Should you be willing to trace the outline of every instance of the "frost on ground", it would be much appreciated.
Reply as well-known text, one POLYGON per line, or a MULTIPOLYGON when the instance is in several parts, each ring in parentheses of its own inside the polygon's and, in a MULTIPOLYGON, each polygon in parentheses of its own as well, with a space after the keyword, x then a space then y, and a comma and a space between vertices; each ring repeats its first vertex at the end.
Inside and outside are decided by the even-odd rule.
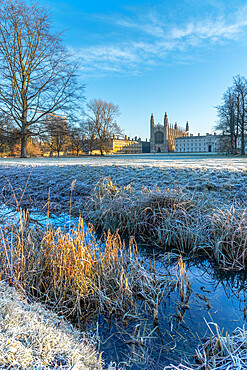
POLYGON ((0 284, 0 368, 31 369, 71 369, 75 370, 84 369, 102 369, 102 365, 98 355, 93 347, 92 340, 87 339, 82 333, 75 330, 62 319, 50 311, 46 310, 39 303, 28 303, 26 299, 2 281, 0 284))
POLYGON ((138 191, 147 186, 152 190, 156 187, 162 190, 173 189, 178 189, 187 194, 201 194, 213 201, 216 205, 229 204, 236 200, 240 202, 246 201, 247 178, 247 158, 225 158, 169 157, 164 161, 162 156, 131 156, 77 159, 70 160, 60 159, 20 161, 16 160, 8 161, 0 160, 0 178, 1 182, 0 195, 0 202, 15 206, 19 203, 23 207, 34 207, 40 209, 47 204, 48 197, 50 201, 50 211, 55 212, 68 211, 70 204, 71 186, 73 182, 72 203, 72 210, 75 214, 83 211, 85 200, 92 192, 97 182, 109 177, 120 186, 126 186, 130 184, 138 191))

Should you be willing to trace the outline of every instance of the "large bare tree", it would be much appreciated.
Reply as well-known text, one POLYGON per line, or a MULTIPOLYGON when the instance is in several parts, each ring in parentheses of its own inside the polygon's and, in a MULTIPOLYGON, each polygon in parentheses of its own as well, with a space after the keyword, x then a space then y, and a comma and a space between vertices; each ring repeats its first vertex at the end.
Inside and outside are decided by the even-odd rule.
POLYGON ((243 156, 245 153, 246 138, 247 128, 247 79, 244 77, 239 75, 234 77, 233 81, 233 85, 224 93, 223 98, 223 104, 217 106, 219 120, 218 121, 215 128, 225 134, 229 135, 231 151, 230 149, 231 154, 236 154, 240 151, 243 156), (239 142, 241 147, 239 149, 239 142))
POLYGON ((112 103, 108 103, 100 99, 92 99, 87 105, 87 109, 88 113, 86 114, 87 118, 85 126, 85 131, 87 135, 88 141, 94 139, 94 147, 100 150, 101 155, 109 151, 109 144, 111 138, 112 140, 113 135, 122 135, 122 131, 118 124, 117 125, 116 119, 120 114, 119 110, 119 106, 112 103))
POLYGON ((81 88, 77 85, 75 73, 78 66, 70 57, 63 45, 60 34, 52 34, 50 16, 46 8, 41 7, 35 1, 7 0, 0 0, 0 111, 10 117, 15 123, 18 128, 21 141, 21 157, 26 157, 26 146, 28 137, 39 134, 48 113, 64 114, 64 111, 70 109, 72 104, 79 100, 81 93, 81 88))
POLYGON ((234 82, 235 90, 237 94, 238 98, 237 102, 236 102, 239 114, 239 118, 241 137, 241 155, 245 155, 245 145, 246 125, 246 120, 247 100, 247 81, 245 77, 241 76, 237 75, 239 76, 234 77, 234 82))

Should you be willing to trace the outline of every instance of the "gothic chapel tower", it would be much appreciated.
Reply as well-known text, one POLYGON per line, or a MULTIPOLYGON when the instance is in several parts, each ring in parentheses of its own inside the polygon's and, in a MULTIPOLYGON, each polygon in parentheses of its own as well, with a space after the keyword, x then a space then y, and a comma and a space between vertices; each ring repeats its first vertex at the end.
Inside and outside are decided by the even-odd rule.
POLYGON ((165 111, 164 122, 164 151, 167 152, 168 152, 168 117, 166 112, 165 111))
POLYGON ((165 113, 164 118, 164 124, 155 124, 153 114, 151 114, 150 123, 150 153, 166 153, 174 151, 175 145, 175 138, 183 136, 188 136, 189 132, 189 125, 187 121, 186 129, 179 127, 176 122, 174 125, 169 124, 168 119, 167 113, 165 113))
POLYGON ((154 122, 154 118, 153 114, 151 114, 150 125, 150 152, 153 153, 161 153, 168 152, 168 120, 167 113, 165 113, 164 120, 164 125, 159 124, 159 123, 155 125, 154 122))

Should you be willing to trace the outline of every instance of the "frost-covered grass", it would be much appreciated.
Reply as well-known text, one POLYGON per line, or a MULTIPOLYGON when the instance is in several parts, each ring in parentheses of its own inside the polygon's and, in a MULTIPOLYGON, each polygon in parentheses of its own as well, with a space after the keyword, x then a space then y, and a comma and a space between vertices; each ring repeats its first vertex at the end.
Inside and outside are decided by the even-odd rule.
POLYGON ((187 365, 181 364, 177 366, 175 365, 166 366, 163 370, 234 370, 241 370, 247 368, 247 332, 245 328, 237 328, 230 336, 227 332, 224 336, 217 324, 211 324, 216 328, 212 329, 209 325, 210 333, 210 337, 206 338, 203 338, 203 343, 197 348, 195 358, 197 364, 191 365, 187 365))
POLYGON ((16 161, 11 165, 0 161, 1 201, 10 203, 15 207, 18 201, 23 206, 41 208, 47 203, 48 196, 50 196, 50 210, 54 212, 68 211, 72 181, 77 180, 73 190, 72 209, 75 213, 82 211, 86 199, 91 193, 98 181, 108 177, 119 186, 127 186, 131 184, 137 190, 141 190, 143 186, 154 190, 157 185, 160 190, 182 189, 183 193, 202 194, 217 204, 230 204, 235 198, 239 201, 246 201, 247 165, 244 159, 233 158, 221 159, 217 158, 195 159, 181 159, 169 161, 154 160, 153 156, 149 158, 139 156, 137 162, 123 156, 119 159, 114 161, 109 158, 102 158, 93 159, 85 165, 81 164, 75 165, 67 165, 63 161, 55 160, 41 162, 37 161, 30 166, 28 161, 16 161))
MULTIPOLYGON (((244 269, 247 263, 246 242, 247 229, 246 202, 247 175, 245 159, 214 159, 178 158, 177 162, 145 159, 142 163, 139 156, 138 162, 127 161, 122 158, 120 162, 101 159, 96 163, 90 162, 86 165, 67 165, 62 161, 41 162, 32 168, 25 162, 6 164, 0 167, 2 186, 1 196, 2 202, 20 208, 41 208, 46 205, 49 195, 49 211, 54 212, 68 211, 71 203, 72 212, 77 215, 81 213, 84 218, 88 219, 102 230, 110 229, 113 233, 106 234, 106 253, 103 253, 93 234, 89 245, 82 224, 67 234, 60 230, 47 229, 45 234, 36 229, 15 228, 12 233, 4 236, 5 248, 2 254, 2 259, 4 274, 33 294, 47 300, 64 313, 78 319, 98 312, 135 317, 137 306, 141 300, 147 303, 155 317, 161 297, 159 290, 175 283, 158 279, 153 270, 144 269, 133 240, 131 254, 127 253, 116 230, 122 233, 141 237, 149 243, 171 248, 176 248, 186 253, 207 255, 223 269, 244 269)), ((246 350, 238 340, 233 354, 225 351, 220 360, 236 358, 238 354, 244 354, 246 350)), ((208 354, 216 343, 213 336, 206 349, 208 354)), ((227 369, 223 361, 217 369, 227 369)), ((211 358, 217 358, 217 352, 212 352, 211 358)), ((195 369, 206 369, 205 363, 195 369)), ((187 369, 181 366, 176 369, 187 369)))
POLYGON ((222 209, 215 205, 212 199, 208 198, 201 194, 191 194, 184 192, 180 189, 172 189, 162 190, 156 187, 155 189, 145 188, 137 191, 133 185, 119 187, 108 178, 97 184, 86 204, 87 211, 84 215, 99 229, 114 231, 118 230, 123 233, 140 237, 147 243, 171 249, 175 249, 183 253, 189 252, 194 255, 202 254, 214 259, 219 267, 228 270, 240 270, 245 268, 247 263, 247 210, 236 202, 230 206, 225 205, 222 209))
POLYGON ((42 370, 55 368, 80 370, 87 369, 101 369, 103 368, 99 355, 94 348, 93 341, 82 333, 76 330, 63 319, 52 312, 47 310, 39 303, 28 303, 27 298, 22 294, 18 293, 15 289, 10 287, 1 280, 0 287, 0 368, 5 369, 38 369, 42 370))
POLYGON ((3 203, 17 207, 42 209, 47 210, 49 198, 49 208, 52 213, 67 212, 71 208, 72 214, 80 215, 100 229, 115 232, 118 228, 121 233, 143 237, 149 243, 178 249, 182 252, 203 253, 214 258, 218 265, 225 269, 244 269, 246 264, 246 217, 247 183, 246 158, 215 158, 175 157, 164 160, 160 157, 149 156, 87 159, 89 165, 69 165, 62 160, 50 160, 54 167, 48 165, 49 161, 45 160, 45 167, 42 161, 32 168, 25 163, 0 166, 0 174, 2 181, 1 199, 3 203))
POLYGON ((138 167, 142 166, 157 167, 157 166, 165 168, 173 167, 180 168, 197 168, 202 167, 220 170, 224 169, 237 170, 246 170, 247 158, 246 156, 239 157, 235 156, 223 156, 198 153, 199 154, 188 154, 170 153, 168 154, 158 154, 124 155, 116 155, 100 157, 99 156, 68 158, 70 157, 50 158, 31 158, 27 159, 13 158, 0 158, 1 163, 5 165, 16 166, 20 165, 23 166, 79 166, 83 165, 88 166, 133 166, 138 167))
POLYGON ((176 245, 181 252, 196 247, 205 237, 205 233, 207 229, 205 222, 201 222, 210 206, 203 200, 200 202, 187 194, 185 194, 179 189, 167 189, 162 191, 157 186, 155 189, 145 188, 137 191, 133 185, 123 186, 120 187, 113 183, 110 178, 107 178, 97 184, 92 194, 88 199, 86 205, 86 216, 94 225, 100 229, 113 231, 118 230, 124 234, 137 235, 144 239, 144 241, 161 246, 173 247, 176 245))

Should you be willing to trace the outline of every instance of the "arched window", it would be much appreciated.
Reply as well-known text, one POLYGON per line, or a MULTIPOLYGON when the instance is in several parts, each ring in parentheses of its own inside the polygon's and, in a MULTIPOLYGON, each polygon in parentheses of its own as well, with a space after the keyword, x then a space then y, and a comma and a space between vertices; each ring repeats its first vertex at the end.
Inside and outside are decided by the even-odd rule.
POLYGON ((155 144, 163 144, 164 140, 164 136, 162 132, 159 131, 155 133, 155 144))

